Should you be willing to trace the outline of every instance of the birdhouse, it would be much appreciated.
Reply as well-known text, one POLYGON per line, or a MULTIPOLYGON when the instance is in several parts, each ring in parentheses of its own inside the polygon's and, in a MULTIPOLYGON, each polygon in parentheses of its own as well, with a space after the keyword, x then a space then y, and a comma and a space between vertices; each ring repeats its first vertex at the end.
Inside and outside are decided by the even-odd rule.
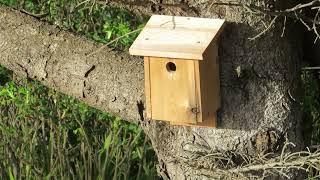
POLYGON ((218 37, 221 31, 225 21, 221 19, 214 19, 157 15, 153 15, 148 22, 129 50, 131 55, 144 56, 145 84, 146 110, 147 118, 155 120, 169 121, 172 125, 190 125, 210 127, 216 127, 217 111, 220 106, 220 91, 219 72, 218 49, 218 37))

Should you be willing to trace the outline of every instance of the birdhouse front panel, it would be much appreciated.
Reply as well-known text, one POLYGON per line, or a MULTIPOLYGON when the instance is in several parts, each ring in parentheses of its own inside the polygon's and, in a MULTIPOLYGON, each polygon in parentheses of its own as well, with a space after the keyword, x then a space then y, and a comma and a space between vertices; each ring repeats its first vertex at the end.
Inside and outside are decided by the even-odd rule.
POLYGON ((197 61, 176 59, 152 57, 145 57, 145 66, 149 69, 145 75, 147 88, 146 96, 148 104, 150 113, 148 115, 150 119, 163 120, 179 123, 183 122, 185 123, 196 124, 198 120, 197 117, 200 109, 199 105, 200 101, 196 86, 199 86, 199 82, 197 82, 196 71, 195 72, 197 61))
POLYGON ((145 68, 145 85, 146 107, 147 117, 150 119, 167 121, 174 125, 186 125, 212 127, 216 127, 217 117, 217 111, 220 106, 220 91, 218 49, 218 36, 221 32, 225 21, 221 19, 214 19, 185 17, 154 15, 150 19, 129 50, 130 54, 144 56, 145 68))

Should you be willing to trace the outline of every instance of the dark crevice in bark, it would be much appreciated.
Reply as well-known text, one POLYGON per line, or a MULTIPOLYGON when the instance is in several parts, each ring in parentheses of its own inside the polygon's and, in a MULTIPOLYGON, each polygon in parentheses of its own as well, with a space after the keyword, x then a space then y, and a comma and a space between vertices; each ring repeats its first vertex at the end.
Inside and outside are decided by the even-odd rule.
POLYGON ((16 63, 22 70, 25 74, 25 75, 28 79, 30 76, 27 68, 26 68, 22 65, 20 63, 16 63))
POLYGON ((169 174, 168 173, 167 168, 166 170, 166 165, 162 160, 158 160, 160 161, 158 167, 158 172, 162 177, 164 180, 169 180, 171 179, 169 174))
POLYGON ((137 104, 138 111, 140 116, 140 120, 143 121, 144 121, 145 117, 144 119, 144 112, 145 108, 143 102, 142 101, 138 101, 137 104))
POLYGON ((90 69, 85 73, 84 77, 87 78, 92 71, 95 70, 96 66, 94 65, 92 65, 90 69))
POLYGON ((47 72, 48 61, 51 59, 52 55, 52 53, 46 61, 45 60, 44 70, 45 74, 44 78, 41 79, 42 81, 47 78, 48 78, 48 70, 47 72))
POLYGON ((82 98, 86 98, 86 91, 85 93, 86 89, 86 85, 87 86, 86 82, 88 77, 91 72, 95 70, 96 66, 94 65, 92 65, 89 70, 88 69, 84 76, 83 86, 82 97, 82 98))
POLYGON ((86 80, 84 80, 83 83, 83 89, 82 94, 82 98, 86 98, 85 90, 86 86, 86 80))

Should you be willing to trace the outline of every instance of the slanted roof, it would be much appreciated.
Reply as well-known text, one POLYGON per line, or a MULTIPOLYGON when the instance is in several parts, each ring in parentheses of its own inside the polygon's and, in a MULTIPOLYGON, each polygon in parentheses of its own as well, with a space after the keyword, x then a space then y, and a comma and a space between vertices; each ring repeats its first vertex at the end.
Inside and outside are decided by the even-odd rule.
POLYGON ((190 59, 203 60, 203 54, 210 43, 210 42, 215 41, 221 30, 224 24, 225 20, 221 19, 196 18, 192 17, 167 16, 162 15, 153 15, 148 22, 129 50, 131 55, 147 56, 162 57, 186 59, 190 59))

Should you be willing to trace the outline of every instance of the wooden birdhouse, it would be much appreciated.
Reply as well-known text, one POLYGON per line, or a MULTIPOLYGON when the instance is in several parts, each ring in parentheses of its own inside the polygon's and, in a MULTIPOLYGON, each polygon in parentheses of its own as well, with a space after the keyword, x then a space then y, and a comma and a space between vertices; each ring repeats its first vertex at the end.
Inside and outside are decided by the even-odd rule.
POLYGON ((130 48, 130 54, 135 55, 144 56, 145 76, 145 89, 147 118, 158 120, 168 121, 172 124, 177 125, 190 125, 216 127, 217 111, 220 106, 220 97, 219 93, 220 89, 219 74, 218 47, 218 37, 221 31, 225 21, 220 19, 213 19, 171 16, 153 15, 133 44, 130 48))

